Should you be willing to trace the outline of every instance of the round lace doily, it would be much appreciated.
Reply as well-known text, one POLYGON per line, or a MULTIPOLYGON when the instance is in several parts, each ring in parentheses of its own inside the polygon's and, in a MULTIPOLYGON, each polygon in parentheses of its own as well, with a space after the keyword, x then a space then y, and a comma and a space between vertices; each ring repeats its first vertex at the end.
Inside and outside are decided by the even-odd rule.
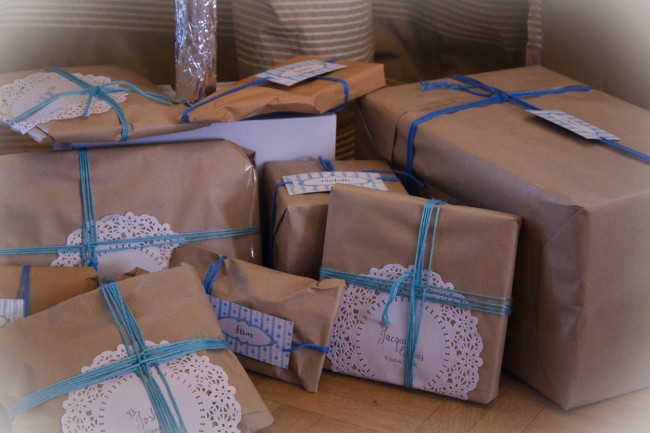
MULTIPOLYGON (((397 384, 403 384, 403 362, 409 302, 408 298, 398 296, 389 308, 390 326, 386 328, 381 321, 382 312, 390 295, 354 285, 348 285, 334 326, 328 356, 332 362, 332 371, 397 384)), ((473 316, 470 310, 427 301, 424 306, 418 346, 416 352, 414 388, 467 400, 467 394, 475 388, 479 379, 478 370, 483 363, 480 355, 483 349, 482 339, 477 329, 478 318, 473 316)), ((392 264, 379 269, 371 269, 368 275, 394 280, 405 273, 413 271, 413 265, 406 268, 398 264, 392 264)), ((439 274, 432 272, 427 277, 429 284, 454 290, 453 284, 443 282, 439 274)), ((461 294, 454 294, 460 303, 465 299, 461 294)))
MULTIPOLYGON (((119 251, 110 251, 117 249, 124 248, 124 245, 110 245, 98 247, 98 272, 101 280, 114 279, 136 267, 152 272, 167 268, 173 252, 178 244, 169 244, 149 247, 142 243, 133 242, 129 244, 133 249, 123 249, 119 251)), ((97 240, 109 240, 132 239, 152 236, 174 234, 169 225, 159 223, 158 219, 149 215, 135 215, 129 211, 124 215, 115 214, 102 217, 96 222, 97 240)), ((77 252, 65 252, 58 254, 57 258, 51 262, 50 266, 81 266, 81 254, 77 252)), ((72 232, 67 238, 66 245, 82 245, 82 232, 80 228, 72 232)))
MULTIPOLYGON (((38 72, 0 87, 0 118, 7 122, 22 113, 43 101, 57 94, 74 90, 80 90, 79 86, 58 74, 54 72, 38 72)), ((46 123, 51 120, 59 120, 82 117, 86 106, 88 97, 83 95, 61 97, 40 110, 27 119, 12 125, 13 130, 24 134, 38 124, 46 123)), ((85 75, 74 73, 73 75, 91 85, 95 86, 111 82, 110 78, 101 76, 85 75)), ((104 113, 112 108, 104 101, 96 97, 91 100, 89 114, 95 114, 104 113)), ((118 103, 122 103, 126 100, 128 92, 109 93, 110 97, 118 103)))
MULTIPOLYGON (((194 353, 160 365, 161 370, 171 389, 188 432, 203 433, 239 433, 238 425, 241 420, 241 406, 235 398, 236 389, 228 384, 228 376, 220 366, 212 364, 207 356, 199 356, 194 353)), ((158 433, 160 429, 142 381, 132 373, 67 394, 68 398, 63 403, 64 414, 61 420, 63 433, 158 433)), ((119 345, 116 351, 107 351, 97 356, 91 365, 82 368, 82 372, 90 371, 114 361, 127 357, 125 345, 119 345)), ((152 368, 153 375, 163 391, 166 389, 158 377, 156 370, 152 368)), ((148 347, 156 346, 151 341, 146 341, 148 347)), ((162 341, 161 345, 169 343, 162 341)))

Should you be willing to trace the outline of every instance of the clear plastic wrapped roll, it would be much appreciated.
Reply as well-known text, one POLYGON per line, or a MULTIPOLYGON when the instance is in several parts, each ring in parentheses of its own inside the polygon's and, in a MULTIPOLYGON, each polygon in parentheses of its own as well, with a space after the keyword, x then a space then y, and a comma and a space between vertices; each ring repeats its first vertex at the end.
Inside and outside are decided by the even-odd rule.
POLYGON ((175 46, 176 70, 176 97, 191 102, 195 102, 213 92, 216 86, 216 65, 217 47, 216 36, 217 16, 216 9, 218 0, 176 0, 176 42, 175 46))

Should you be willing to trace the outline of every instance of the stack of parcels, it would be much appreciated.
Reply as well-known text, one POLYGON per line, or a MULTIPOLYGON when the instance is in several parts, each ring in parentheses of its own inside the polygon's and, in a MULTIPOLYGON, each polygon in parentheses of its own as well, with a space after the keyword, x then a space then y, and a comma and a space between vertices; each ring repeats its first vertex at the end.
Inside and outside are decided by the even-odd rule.
POLYGON ((155 271, 167 267, 174 248, 181 244, 196 242, 229 256, 256 262, 261 262, 258 193, 255 169, 250 155, 237 145, 223 140, 201 142, 85 150, 73 152, 45 152, 4 155, 0 158, 0 230, 3 234, 0 244, 0 263, 16 265, 26 264, 60 266, 97 265, 101 280, 116 278, 135 267, 155 271))
POLYGON ((324 162, 329 170, 324 170, 323 163, 313 161, 280 161, 268 162, 265 168, 264 181, 266 217, 270 219, 263 224, 268 228, 266 239, 265 261, 268 265, 280 271, 312 278, 318 278, 322 257, 329 198, 329 189, 334 182, 351 182, 365 187, 382 188, 391 192, 406 194, 406 190, 387 164, 382 161, 363 161, 359 160, 324 162), (301 181, 310 183, 316 187, 298 189, 296 183, 301 181))
POLYGON ((15 320, 47 309, 62 301, 97 288, 97 272, 91 267, 50 267, 40 266, 34 267, 27 265, 25 266, 0 266, 0 329, 4 327, 15 320))
POLYGON ((358 62, 342 60, 333 62, 320 58, 308 56, 298 56, 277 65, 272 69, 257 75, 249 77, 217 90, 215 94, 210 95, 194 104, 183 113, 183 120, 187 122, 230 122, 270 113, 286 112, 312 114, 319 114, 338 109, 349 102, 378 89, 386 85, 383 65, 364 62, 358 62))
POLYGON ((13 323, 0 332, 0 406, 12 423, 12 432, 90 431, 125 432, 181 431, 172 427, 183 423, 187 432, 255 432, 271 424, 273 418, 234 354, 228 350, 217 321, 205 297, 200 280, 193 267, 183 266, 106 284, 101 288, 63 302, 49 309, 13 323))
POLYGON ((4 74, 0 75, 0 120, 10 125, 15 131, 27 134, 37 142, 114 142, 196 128, 202 125, 185 125, 180 119, 186 106, 180 102, 161 94, 155 86, 134 72, 116 66, 83 66, 85 67, 52 68, 4 74))
POLYGON ((236 352, 241 363, 246 369, 288 382, 300 385, 309 392, 316 392, 323 367, 327 348, 344 289, 344 281, 337 279, 326 279, 319 281, 270 269, 241 260, 227 258, 192 245, 177 248, 172 258, 172 265, 214 263, 210 266, 196 265, 199 275, 205 275, 204 286, 232 350, 236 352))
POLYGON ((329 368, 334 371, 482 403, 490 402, 497 395, 508 316, 520 221, 518 217, 500 212, 450 205, 443 202, 337 184, 331 193, 321 276, 343 278, 348 283, 330 342, 329 368))
POLYGON ((379 90, 360 102, 359 153, 388 160, 394 168, 410 167, 418 177, 431 183, 435 189, 465 204, 512 213, 524 217, 513 292, 515 303, 509 325, 504 366, 566 409, 612 397, 650 385, 650 299, 648 295, 650 248, 650 164, 650 112, 595 90, 585 90, 575 81, 539 66, 470 75, 488 86, 457 81, 427 83, 431 89, 423 92, 416 83, 379 90), (593 142, 539 119, 513 102, 505 92, 518 92, 519 99, 545 110, 560 110, 575 117, 573 125, 594 132, 585 122, 599 129, 593 142), (475 106, 462 110, 458 107, 468 103, 475 106), (626 146, 622 152, 614 148, 616 144, 626 146), (409 130, 413 146, 408 152, 409 130), (578 86, 570 89, 552 90, 566 86, 578 86), (541 95, 527 91, 547 91, 541 95), (615 142, 608 133, 621 139, 615 142))

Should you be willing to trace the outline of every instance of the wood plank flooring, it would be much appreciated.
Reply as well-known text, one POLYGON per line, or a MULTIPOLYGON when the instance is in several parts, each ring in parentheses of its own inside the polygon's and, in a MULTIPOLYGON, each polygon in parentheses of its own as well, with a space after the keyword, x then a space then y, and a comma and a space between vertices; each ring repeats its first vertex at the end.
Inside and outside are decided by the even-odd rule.
POLYGON ((411 391, 391 385, 369 381, 325 371, 322 375, 318 393, 309 393, 296 386, 255 374, 250 375, 275 418, 275 423, 262 433, 495 433, 650 433, 650 389, 644 390, 570 411, 565 411, 537 392, 508 373, 503 373, 498 397, 488 405, 475 404, 417 391, 411 391))

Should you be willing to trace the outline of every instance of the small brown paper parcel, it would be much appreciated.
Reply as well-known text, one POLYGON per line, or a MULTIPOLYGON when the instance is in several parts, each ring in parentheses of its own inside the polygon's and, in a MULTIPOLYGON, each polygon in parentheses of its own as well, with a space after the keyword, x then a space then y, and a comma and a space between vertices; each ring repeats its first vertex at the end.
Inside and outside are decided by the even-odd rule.
MULTIPOLYGON (((97 272, 91 267, 61 267, 27 266, 28 287, 27 294, 19 295, 24 266, 0 266, 0 300, 10 300, 28 298, 27 316, 47 309, 67 299, 97 288, 97 272)), ((4 327, 2 312, 0 310, 0 328, 4 327)))
MULTIPOLYGON (((414 142, 414 174, 465 205, 491 209, 523 216, 523 223, 513 289, 517 304, 510 319, 503 366, 567 410, 650 386, 650 298, 648 294, 650 272, 650 165, 597 141, 588 140, 540 119, 513 103, 500 103, 440 116, 418 126, 414 142)), ((464 92, 441 89, 422 91, 416 83, 379 90, 361 100, 357 144, 359 149, 390 161, 393 168, 404 169, 408 129, 415 119, 432 111, 482 99, 464 92)), ((650 155, 650 112, 594 89, 523 98, 527 102, 545 110, 560 110, 621 138, 620 143, 650 155)), ((474 74, 469 76, 507 92, 553 89, 581 84, 575 80, 539 66, 474 74)))
POLYGON ((38 143, 54 141, 62 143, 87 142, 115 142, 193 129, 202 125, 189 125, 180 121, 179 117, 186 107, 183 103, 160 102, 168 99, 150 82, 136 73, 118 66, 104 65, 56 68, 64 73, 70 73, 77 83, 52 70, 35 70, 7 73, 0 76, 0 119, 8 122, 50 98, 57 98, 14 126, 28 134, 38 143), (145 96, 122 82, 127 83, 144 92, 155 95, 158 100, 145 96), (84 88, 89 89, 81 95, 60 96, 67 92, 82 92, 84 88), (91 93, 88 117, 82 117, 91 93), (116 108, 123 113, 124 119, 120 120, 116 108), (111 104, 107 103, 104 98, 112 99, 111 104), (127 91, 114 91, 119 88, 127 91))
MULTIPOLYGON (((297 344, 310 344, 324 349, 328 347, 333 325, 345 287, 344 281, 337 279, 326 279, 319 281, 304 277, 292 275, 236 259, 226 258, 209 286, 211 296, 254 310, 293 322, 293 341, 297 344)), ((288 369, 242 355, 237 355, 245 369, 301 386, 307 391, 316 393, 325 359, 325 353, 314 347, 303 347, 289 352, 289 360, 288 369)), ((182 263, 195 264, 200 276, 207 275, 208 267, 205 263, 215 263, 220 259, 219 255, 192 245, 187 245, 178 248, 173 254, 171 266, 182 263)))
POLYGON ((52 151, 4 155, 0 156, 0 253, 0 264, 23 265, 79 266, 85 263, 81 255, 89 251, 81 246, 92 246, 90 236, 83 237, 83 203, 94 203, 94 217, 96 233, 96 255, 100 280, 116 278, 136 267, 154 271, 166 268, 174 247, 187 242, 198 242, 226 255, 261 263, 261 243, 257 181, 255 168, 249 154, 240 146, 224 140, 209 141, 92 149, 75 151, 52 151), (92 199, 83 194, 82 186, 87 186, 88 180, 92 187, 92 199), (87 155, 87 166, 81 163, 83 154, 87 155))
MULTIPOLYGON (((83 371, 99 368, 128 356, 115 319, 105 299, 103 286, 101 290, 96 290, 65 301, 45 311, 15 322, 0 333, 0 404, 8 415, 16 403, 25 397, 55 383, 77 376, 83 371)), ((188 432, 255 432, 271 424, 273 419, 251 381, 234 354, 227 349, 209 349, 173 358, 159 364, 160 370, 168 383, 188 432)), ((62 394, 15 416, 12 422, 13 433, 80 431, 94 431, 93 426, 109 433, 159 431, 157 419, 142 382, 132 371, 107 380, 62 394)), ((162 346, 188 340, 223 338, 218 323, 208 302, 195 269, 188 265, 132 278, 116 283, 122 298, 131 312, 148 347, 162 346)), ((148 365, 154 379, 164 391, 164 386, 154 366, 148 365)), ((168 395, 162 391, 170 406, 168 395)))
MULTIPOLYGON (((293 195, 289 194, 286 186, 278 186, 284 176, 326 171, 317 160, 311 161, 275 161, 265 163, 264 185, 266 209, 265 216, 270 219, 264 224, 268 229, 265 235, 268 248, 265 258, 273 258, 266 263, 275 269, 288 273, 318 279, 321 262, 329 197, 329 192, 321 192, 293 195), (275 215, 271 214, 275 207, 275 215)), ((390 170, 388 164, 382 161, 347 160, 349 161, 332 161, 335 171, 390 170)), ((395 193, 408 194, 399 180, 391 172, 381 174, 396 181, 384 181, 387 190, 395 193)))
MULTIPOLYGON (((264 114, 283 112, 314 114, 322 114, 369 93, 386 85, 383 64, 338 60, 334 63, 345 65, 345 67, 324 75, 325 79, 317 77, 289 86, 268 82, 248 85, 260 79, 255 76, 248 77, 229 86, 224 87, 188 108, 183 115, 185 122, 230 122, 264 114), (346 85, 349 93, 346 98, 346 85)), ((274 66, 278 67, 310 60, 325 61, 325 59, 308 56, 298 56, 274 66)))
POLYGON ((481 403, 488 403, 497 396, 508 317, 520 219, 511 214, 428 201, 422 198, 336 184, 331 192, 321 276, 345 278, 348 283, 334 328, 328 358, 332 371, 405 386, 405 367, 410 346, 406 324, 413 319, 419 328, 419 336, 411 352, 414 364, 412 388, 481 403), (422 282, 428 296, 423 304, 420 298, 422 291, 416 288, 414 302, 410 301, 412 275, 422 269, 422 282), (403 280, 402 289, 390 304, 390 294, 367 281, 383 281, 389 290, 397 279, 403 280), (419 235, 421 220, 431 223, 423 236, 419 235), (422 250, 422 268, 416 264, 416 250, 419 246, 422 250), (431 204, 435 204, 430 215, 422 211, 431 204), (432 256, 432 268, 427 265, 432 256))

